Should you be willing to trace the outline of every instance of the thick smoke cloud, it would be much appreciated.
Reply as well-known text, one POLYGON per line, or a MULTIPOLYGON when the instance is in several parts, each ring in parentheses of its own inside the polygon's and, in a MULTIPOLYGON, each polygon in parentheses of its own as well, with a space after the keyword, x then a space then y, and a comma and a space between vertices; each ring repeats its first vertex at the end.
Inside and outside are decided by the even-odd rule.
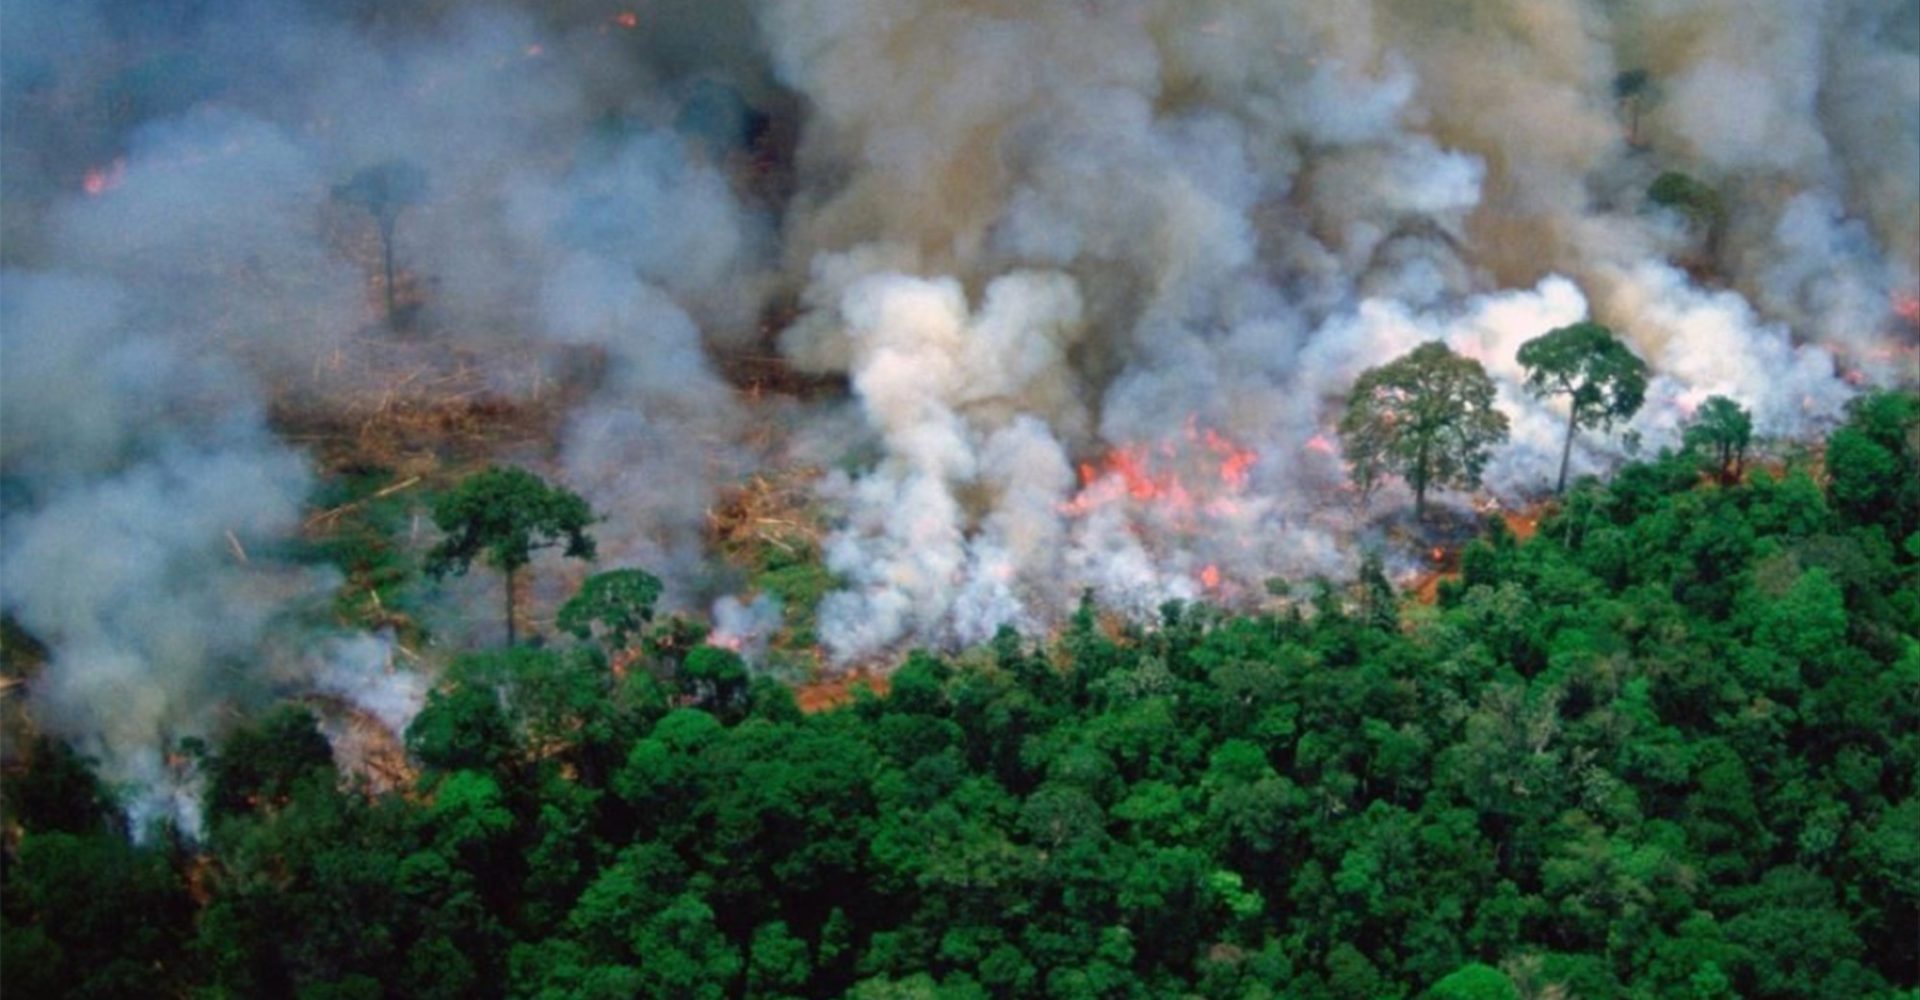
MULTIPOLYGON (((136 828, 166 817, 191 830, 197 819, 191 774, 164 754, 181 737, 214 735, 234 714, 271 697, 310 692, 345 699, 399 730, 420 705, 421 679, 393 666, 384 639, 335 634, 324 618, 329 576, 276 563, 271 553, 299 529, 315 479, 309 458, 270 429, 274 405, 349 411, 407 373, 338 363, 371 345, 428 368, 475 358, 490 389, 509 394, 557 375, 583 382, 551 451, 502 456, 556 473, 606 512, 602 553, 692 578, 710 485, 740 466, 725 460, 740 418, 707 356, 702 336, 737 339, 757 324, 765 227, 734 193, 723 166, 740 148, 749 109, 729 80, 706 77, 702 115, 686 115, 695 81, 655 74, 612 11, 390 5, 358 12, 287 2, 216 3, 157 12, 150 3, 22 3, 6 7, 4 339, 0 605, 51 650, 32 695, 37 718, 100 756, 108 779, 125 785, 136 828), (335 193, 358 169, 393 160, 414 164, 427 179, 426 196, 398 217, 399 297, 416 311, 403 331, 387 330, 373 219, 335 193)), ((465 623, 452 608, 433 621, 456 644, 465 623)), ((683 42, 711 26, 682 18, 683 42)))
MULTIPOLYGON (((1359 512, 1343 511, 1325 433, 1343 390, 1360 370, 1434 338, 1483 360, 1499 379, 1516 432, 1489 472, 1495 492, 1516 500, 1550 481, 1562 414, 1521 394, 1512 352, 1529 337, 1590 315, 1617 326, 1662 375, 1635 429, 1653 446, 1674 443, 1683 416, 1710 392, 1746 401, 1768 433, 1801 433, 1834 416, 1849 394, 1842 368, 1889 380, 1889 297, 1920 284, 1912 254, 1916 45, 1898 3, 1760 4, 1487 0, 1447 5, 1391 0, 1364 5, 1120 2, 1066 5, 805 0, 763 6, 762 22, 780 78, 812 102, 785 251, 791 269, 808 268, 810 312, 785 340, 795 362, 849 375, 884 458, 825 487, 845 519, 829 558, 850 585, 822 609, 823 634, 836 657, 855 659, 907 641, 973 641, 1000 625, 1045 626, 1087 585, 1123 608, 1256 587, 1263 575, 1337 572, 1359 512), (1103 473, 1129 497, 1104 504, 1100 453, 1194 451, 1191 420, 1257 452, 1248 495, 1168 498, 1150 474, 1103 473), (1078 303, 1073 346, 1035 372, 1020 363, 1058 342, 1059 317, 1042 311, 1009 337, 993 303, 1038 268, 1078 303), (1644 198, 1648 183, 1666 168, 1694 172, 1722 193, 1725 231, 1704 237, 1644 198), (1008 427, 1023 427, 1022 468, 987 479, 982 461, 1008 427), (1703 251, 1732 288, 1705 286, 1673 263, 1703 251), (1038 546, 1010 548, 1001 536, 1010 521, 1038 546), (1654 82, 1641 93, 1617 86, 1632 69, 1654 82), (965 375, 980 353, 1003 379, 965 375), (1093 456, 1091 483, 1061 472, 1093 456), (1065 401, 1023 386, 1067 386, 1065 401)), ((1600 469, 1614 447, 1590 434, 1577 453, 1576 470, 1600 469)))
MULTIPOLYGON (((128 776, 164 733, 202 731, 290 609, 328 584, 232 555, 294 529, 313 473, 268 427, 272 404, 340 405, 373 376, 334 362, 376 344, 423 359, 472 358, 492 391, 527 396, 558 378, 569 402, 554 440, 503 453, 584 492, 600 512, 604 561, 653 569, 682 608, 728 589, 704 534, 717 489, 777 455, 817 460, 831 530, 823 554, 843 584, 819 610, 820 635, 835 662, 1055 625, 1089 587, 1110 606, 1146 615, 1166 598, 1252 599, 1266 579, 1347 572, 1355 539, 1405 501, 1390 490, 1363 506, 1347 489, 1333 424, 1357 373, 1434 338, 1487 364, 1515 431, 1488 471, 1494 496, 1522 502, 1552 481, 1564 410, 1521 393, 1514 348, 1551 327, 1591 317, 1614 326, 1656 369, 1648 404, 1630 428, 1659 448, 1708 394, 1740 399, 1767 434, 1804 434, 1833 419, 1858 383, 1890 383, 1911 370, 1913 345, 1888 303, 1920 293, 1920 17, 1904 0, 1377 0, 1356 4, 1230 0, 796 0, 557 4, 69 3, 23 0, 5 8, 0 194, 5 196, 4 605, 55 652, 36 697, 50 720, 94 741, 128 776), (419 166, 429 187, 396 228, 405 332, 386 331, 372 219, 332 193, 357 170, 394 159, 419 166), (792 369, 844 380, 847 398, 767 399, 738 391, 720 361, 763 351, 772 335, 792 369), (1647 186, 1669 169, 1699 177, 1725 208, 1714 226, 1648 203, 1647 186), (85 693, 118 684, 152 706, 122 718, 85 693)), ((342 639, 333 672, 295 656, 264 672, 280 685, 363 691, 374 646, 342 639)), ((1575 446, 1575 472, 1601 472, 1620 458, 1619 436, 1586 435, 1575 446)), ((763 637, 771 604, 722 603, 727 636, 763 637)))
POLYGON ((7 543, 0 561, 0 601, 20 623, 51 646, 50 660, 34 691, 42 720, 81 738, 87 750, 102 755, 108 779, 133 785, 129 810, 139 829, 148 819, 172 817, 192 830, 195 817, 160 755, 166 741, 207 732, 213 708, 234 697, 259 694, 260 678, 247 672, 276 618, 324 589, 326 581, 304 572, 249 562, 247 548, 283 536, 296 526, 311 479, 302 458, 267 434, 240 371, 183 355, 170 341, 142 332, 126 307, 135 298, 98 279, 10 272, 1 277, 6 457, 12 491, 1 528, 7 543))

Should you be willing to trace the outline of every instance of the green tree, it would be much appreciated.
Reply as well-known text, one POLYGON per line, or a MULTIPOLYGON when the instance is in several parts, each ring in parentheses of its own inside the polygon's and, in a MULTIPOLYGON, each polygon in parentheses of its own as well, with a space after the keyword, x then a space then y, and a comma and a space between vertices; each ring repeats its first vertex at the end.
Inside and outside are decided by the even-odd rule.
POLYGON ((678 671, 681 691, 720 718, 736 719, 745 708, 750 678, 744 660, 732 650, 701 644, 690 651, 678 671))
POLYGON ((407 748, 427 767, 444 771, 467 769, 488 770, 499 767, 514 757, 519 750, 513 728, 495 690, 483 686, 457 684, 448 690, 437 690, 429 694, 426 704, 408 728, 406 735, 407 748))
POLYGON ((433 511, 434 522, 448 536, 428 553, 427 568, 434 577, 465 573, 475 560, 483 557, 504 573, 508 646, 516 642, 514 573, 529 563, 534 550, 563 545, 566 556, 588 560, 595 558, 595 544, 587 529, 595 519, 586 502, 575 493, 551 485, 526 470, 509 467, 491 467, 468 478, 436 500, 433 511))
POLYGON ((1920 462, 1920 394, 1894 392, 1876 392, 1860 396, 1848 406, 1849 421, 1829 437, 1826 460, 1834 506, 1855 523, 1881 525, 1896 540, 1920 528, 1920 462))
POLYGON ((1667 171, 1659 175, 1648 188, 1647 196, 1654 204, 1676 211, 1704 237, 1706 254, 1710 258, 1714 255, 1727 217, 1725 206, 1719 192, 1709 185, 1689 175, 1676 171, 1667 171))
POLYGON ((743 964, 739 951, 724 936, 715 922, 715 912, 697 895, 690 893, 679 896, 631 931, 632 952, 642 958, 639 995, 719 1000, 727 995, 728 986, 740 972, 743 964))
POLYGON ((1746 452, 1752 440, 1752 421, 1750 413, 1730 399, 1722 396, 1711 396, 1699 407, 1692 422, 1683 433, 1683 441, 1688 451, 1712 461, 1717 474, 1724 483, 1738 482, 1746 452))
POLYGON ((398 326, 395 293, 394 241, 398 218, 405 209, 422 202, 427 190, 426 174, 417 164, 402 160, 388 160, 360 169, 346 183, 334 187, 334 198, 365 209, 375 222, 380 236, 383 259, 385 303, 388 321, 391 326, 398 326))
POLYGON ((1365 621, 1370 625, 1383 631, 1393 631, 1399 627, 1397 595, 1386 575, 1382 558, 1378 550, 1368 550, 1362 557, 1360 580, 1365 621))
POLYGON ((596 574, 587 578, 577 593, 561 607, 558 617, 558 628, 582 640, 594 639, 597 630, 609 654, 627 649, 653 619, 655 605, 662 593, 662 582, 651 574, 639 569, 622 569, 596 574))
POLYGON ((331 782, 336 774, 331 750, 312 712, 302 705, 283 705, 271 711, 257 723, 242 726, 229 735, 209 767, 207 810, 215 816, 242 814, 260 805, 282 805, 302 781, 331 782))
POLYGON ((115 817, 107 793, 89 762, 66 743, 43 734, 34 739, 27 767, 4 784, 4 801, 12 818, 27 830, 35 832, 98 833, 113 828, 115 817))
POLYGON ((793 936, 785 923, 776 921, 759 927, 753 935, 748 957, 747 976, 749 995, 800 995, 804 993, 811 972, 806 942, 793 936))
POLYGON ((193 907, 183 885, 162 851, 132 844, 113 834, 29 833, 6 855, 5 892, 0 894, 0 960, 4 960, 8 996, 121 997, 179 995, 184 962, 183 944, 192 927, 193 907))
POLYGON ((1480 963, 1469 963, 1435 983, 1427 996, 1432 1000, 1519 1000, 1519 993, 1511 979, 1499 970, 1480 963))
POLYGON ((1615 420, 1626 420, 1639 410, 1644 401, 1648 378, 1647 365, 1606 327, 1589 321, 1557 328, 1520 346, 1516 359, 1527 369, 1526 387, 1535 397, 1566 396, 1569 400, 1569 415, 1555 492, 1564 493, 1572 445, 1577 431, 1583 427, 1609 428, 1615 420))
POLYGON ((1490 449, 1507 438, 1508 418, 1493 407, 1495 387, 1482 365, 1432 341, 1387 364, 1362 372, 1353 389, 1339 428, 1358 486, 1367 493, 1390 471, 1404 476, 1414 488, 1416 517, 1423 516, 1426 493, 1433 486, 1470 489, 1478 485, 1490 449))

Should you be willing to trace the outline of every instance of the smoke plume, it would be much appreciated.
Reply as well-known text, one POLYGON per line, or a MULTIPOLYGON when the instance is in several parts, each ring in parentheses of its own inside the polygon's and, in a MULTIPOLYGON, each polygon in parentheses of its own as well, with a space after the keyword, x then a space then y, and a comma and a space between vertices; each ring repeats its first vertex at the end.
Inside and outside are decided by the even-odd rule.
MULTIPOLYGON (((273 562, 272 543, 296 531, 315 476, 310 457, 276 430, 276 406, 346 407, 373 379, 339 360, 379 348, 477 374, 489 393, 564 406, 549 438, 502 449, 590 498, 607 565, 642 565, 664 577, 676 609, 725 597, 723 633, 756 647, 773 605, 749 603, 707 542, 707 516, 722 488, 772 462, 817 460, 826 564, 840 582, 817 615, 825 652, 838 664, 1057 625, 1088 588, 1110 607, 1145 615, 1166 599, 1256 600, 1266 579, 1350 572, 1355 539, 1407 501, 1391 488, 1364 503, 1349 490, 1333 426, 1356 375, 1436 339, 1488 366, 1514 433, 1488 469, 1488 492, 1506 502, 1542 496, 1556 472, 1564 403, 1527 397, 1513 351, 1547 329, 1590 318, 1613 326, 1654 369, 1647 405, 1626 428, 1579 436, 1573 471, 1601 473, 1622 458, 1621 429, 1661 447, 1708 394, 1733 396, 1770 436, 1818 432, 1861 385, 1909 378, 1917 344, 1892 304, 1920 297, 1920 12, 1904 0, 1377 0, 1347 5, 1239 0, 838 0, 450 5, 227 0, 164 9, 136 0, 23 0, 5 9, 0 194, 6 199, 0 604, 53 651, 34 697, 42 718, 93 746, 120 780, 154 785, 165 740, 214 729, 220 707, 303 686, 405 706, 281 648, 319 643, 310 607, 335 581, 273 562), (374 218, 339 192, 358 170, 396 161, 419 169, 426 193, 394 217, 395 288, 384 289, 374 218), (1718 203, 1692 215, 1652 202, 1647 189, 1667 171, 1693 176, 1718 203), (738 366, 776 353, 815 389, 763 392, 738 366)), ((448 611, 434 624, 457 645, 461 618, 448 611)))

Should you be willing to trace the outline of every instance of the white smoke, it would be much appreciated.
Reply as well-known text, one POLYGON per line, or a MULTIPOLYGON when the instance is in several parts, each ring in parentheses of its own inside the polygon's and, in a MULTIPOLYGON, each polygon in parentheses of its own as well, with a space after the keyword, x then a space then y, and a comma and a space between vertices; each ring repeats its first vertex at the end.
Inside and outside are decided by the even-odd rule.
POLYGON ((313 691, 340 699, 380 721, 389 733, 402 737, 424 705, 432 682, 428 676, 395 664, 395 639, 389 634, 372 635, 363 633, 326 640, 308 658, 307 669, 313 691))
POLYGON ((906 642, 975 642, 1002 624, 1044 629, 1089 585, 1120 607, 1249 591, 1266 574, 1338 571, 1339 538, 1357 527, 1339 501, 1328 433, 1346 388, 1362 370, 1435 338, 1488 365, 1514 434, 1489 467, 1489 488, 1510 500, 1539 494, 1556 473, 1566 404, 1525 395, 1514 353, 1528 338, 1589 317, 1614 325, 1658 372, 1649 404, 1631 427, 1577 437, 1574 472, 1600 471, 1620 457, 1619 430, 1672 444, 1680 418, 1706 394, 1726 393, 1754 408, 1763 433, 1802 434, 1833 418, 1849 394, 1833 352, 1861 359, 1885 341, 1890 291, 1916 283, 1904 219, 1920 181, 1889 173, 1914 162, 1916 40, 1882 3, 1736 6, 1711 0, 1602 4, 1562 0, 1478 0, 1441 10, 1408 0, 1352 5, 1121 2, 1084 5, 793 0, 761 10, 777 72, 812 103, 786 251, 810 310, 783 343, 798 364, 849 375, 881 454, 825 481, 822 497, 845 518, 827 553, 848 586, 821 609, 830 653, 851 660, 906 642), (1196 449, 1179 429, 1194 420, 1257 454, 1246 494, 1165 503, 1157 473, 1101 469, 1109 450, 1176 464, 1196 449), (1645 204, 1646 186, 1664 168, 1696 173, 1727 202, 1725 230, 1707 238, 1645 204), (996 291, 1039 268, 1076 294, 1077 334, 1063 351, 1057 315, 993 314, 996 291), (1734 287, 1705 287, 1669 259, 1704 252, 1734 287), (1010 475, 992 449, 1016 421, 1024 447, 1010 475), (1654 86, 1639 95, 1615 93, 1616 77, 1645 69, 1654 86), (1891 130, 1862 127, 1889 99, 1905 117, 1891 130), (1629 116, 1648 146, 1628 146, 1629 116))
MULTIPOLYGON (((1806 434, 1832 419, 1852 392, 1839 372, 1891 383, 1889 298, 1920 293, 1920 18, 1906 0, 1368 0, 1089 0, 788 0, 669 6, 632 31, 585 5, 398 5, 368 20, 283 0, 237 0, 149 25, 117 2, 11 4, 6 30, 5 259, 5 607, 55 647, 43 698, 69 732, 110 741, 132 763, 161 731, 193 730, 235 691, 230 675, 288 605, 325 588, 233 556, 292 529, 308 484, 303 460, 268 432, 265 396, 355 390, 312 377, 361 340, 387 341, 365 215, 330 194, 360 167, 399 158, 422 168, 429 193, 399 218, 397 255, 423 357, 475 359, 501 393, 561 375, 567 405, 553 442, 520 443, 510 455, 589 495, 606 563, 652 568, 682 608, 732 588, 707 548, 706 518, 719 489, 771 453, 819 460, 828 567, 847 583, 820 608, 821 638, 837 661, 1053 627, 1088 587, 1111 606, 1145 614, 1166 599, 1254 597, 1267 577, 1344 572, 1354 535, 1398 497, 1355 508, 1331 429, 1358 373, 1433 339, 1486 364, 1514 433, 1488 469, 1488 489, 1507 500, 1537 496, 1556 472, 1565 403, 1525 395, 1512 353, 1531 336, 1589 317, 1614 326, 1657 372, 1635 430, 1657 447, 1709 393, 1752 407, 1763 434, 1806 434), (845 379, 852 401, 743 399, 713 355, 759 351, 788 300, 802 307, 778 343, 795 370, 845 379), (1718 227, 1647 205, 1647 185, 1667 169, 1694 175, 1724 202, 1718 227), (197 56, 169 90, 109 79, 145 47, 197 56), (764 111, 783 116, 795 149, 760 165, 743 132, 764 111), (57 566, 107 516, 128 554, 57 566), (145 692, 125 721, 88 706, 95 680, 145 692), (115 163, 113 189, 82 196, 82 170, 115 163), (157 619, 219 637, 171 640, 157 619), (1638 69, 1649 85, 1624 95, 1615 81, 1638 69)), ((1620 458, 1619 429, 1578 436, 1573 471, 1602 472, 1620 458)), ((755 635, 760 611, 722 603, 723 634, 755 635)))
MULTIPOLYGON (((727 470, 705 460, 735 436, 729 388, 712 373, 697 322, 737 335, 758 318, 747 261, 761 235, 707 156, 663 121, 673 107, 608 30, 557 29, 507 8, 435 17, 422 9, 364 25, 303 4, 244 0, 157 20, 117 3, 9 4, 5 19, 7 237, 0 289, 0 469, 7 486, 0 498, 0 607, 51 649, 31 692, 37 719, 99 757, 140 830, 158 817, 197 830, 195 779, 165 756, 182 737, 216 738, 237 713, 281 695, 318 692, 348 699, 402 733, 427 680, 389 665, 382 638, 338 635, 323 621, 332 575, 285 565, 273 553, 298 530, 314 480, 306 457, 269 429, 269 400, 348 409, 370 385, 329 374, 362 340, 431 365, 527 354, 506 349, 532 340, 596 352, 606 376, 573 415, 552 465, 567 470, 611 518, 602 546, 614 558, 659 558, 676 570, 696 565, 708 485, 727 470), (402 284, 424 307, 412 348, 386 329, 371 217, 333 193, 358 169, 389 159, 415 163, 427 178, 427 198, 401 213, 395 243, 402 284)), ((483 385, 520 386, 541 377, 484 360, 483 385)))
POLYGON ((784 624, 783 610, 779 601, 771 595, 762 593, 748 602, 729 594, 715 601, 711 614, 713 630, 706 641, 711 645, 731 649, 750 662, 759 662, 764 658, 768 643, 784 624))

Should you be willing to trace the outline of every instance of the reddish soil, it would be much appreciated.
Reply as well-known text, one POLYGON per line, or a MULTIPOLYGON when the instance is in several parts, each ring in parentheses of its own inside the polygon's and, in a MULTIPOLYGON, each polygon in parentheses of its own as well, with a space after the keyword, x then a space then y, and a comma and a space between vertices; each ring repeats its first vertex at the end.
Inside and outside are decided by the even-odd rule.
POLYGON ((801 711, 811 714, 850 703, 857 687, 864 685, 877 695, 885 695, 891 686, 888 676, 874 674, 864 669, 854 671, 800 685, 795 691, 796 700, 801 711))
POLYGON ((1523 542, 1529 540, 1537 533, 1539 520, 1543 515, 1549 502, 1541 502, 1517 511, 1511 510, 1503 510, 1501 515, 1508 529, 1516 539, 1523 542))

